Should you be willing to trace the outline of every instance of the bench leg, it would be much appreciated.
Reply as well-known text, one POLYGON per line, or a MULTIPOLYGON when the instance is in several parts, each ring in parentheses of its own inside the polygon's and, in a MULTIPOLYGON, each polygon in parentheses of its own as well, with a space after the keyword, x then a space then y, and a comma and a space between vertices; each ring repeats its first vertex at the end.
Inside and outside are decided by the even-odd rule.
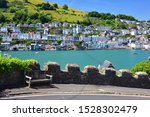
POLYGON ((32 87, 31 86, 31 80, 29 80, 28 88, 32 87))

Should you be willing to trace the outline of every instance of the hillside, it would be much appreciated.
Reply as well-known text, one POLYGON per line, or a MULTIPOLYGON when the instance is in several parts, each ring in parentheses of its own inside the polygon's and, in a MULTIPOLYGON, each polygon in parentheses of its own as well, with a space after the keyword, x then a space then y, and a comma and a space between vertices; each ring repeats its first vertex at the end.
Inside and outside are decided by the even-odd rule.
POLYGON ((120 19, 136 21, 138 20, 133 17, 122 14, 115 15, 110 13, 99 13, 95 11, 90 12, 86 12, 75 9, 69 8, 69 6, 65 5, 62 6, 55 3, 47 2, 46 2, 43 0, 1 0, 0 3, 0 23, 5 23, 3 24, 10 23, 29 23, 27 24, 36 23, 40 23, 38 22, 45 23, 54 21, 63 22, 76 23, 86 25, 93 25, 110 26, 114 29, 126 29, 130 27, 129 25, 122 23, 115 19, 120 19))
MULTIPOLYGON (((9 22, 13 22, 13 18, 14 18, 16 12, 21 11, 19 10, 24 11, 22 10, 28 11, 28 14, 31 15, 37 13, 44 14, 48 16, 52 17, 52 20, 57 21, 65 22, 63 21, 72 22, 82 21, 84 20, 84 16, 88 13, 85 12, 70 8, 67 9, 69 10, 64 10, 62 6, 58 5, 58 8, 57 8, 53 10, 42 10, 36 5, 41 4, 45 1, 43 0, 6 0, 8 1, 7 5, 8 3, 8 8, 0 8, 0 13, 1 13, 6 17, 6 21, 9 22)), ((50 3, 51 6, 53 6, 53 3, 50 3)))

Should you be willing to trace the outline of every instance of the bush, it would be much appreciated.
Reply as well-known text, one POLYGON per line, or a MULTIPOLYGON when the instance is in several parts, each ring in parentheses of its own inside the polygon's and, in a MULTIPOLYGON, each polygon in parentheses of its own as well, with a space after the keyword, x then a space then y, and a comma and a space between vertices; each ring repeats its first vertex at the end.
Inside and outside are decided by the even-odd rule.
POLYGON ((58 4, 54 3, 56 4, 53 4, 54 8, 58 8, 58 4))
POLYGON ((10 9, 10 13, 14 13, 19 10, 18 9, 17 7, 11 7, 10 9))
POLYGON ((63 7, 64 10, 68 10, 68 5, 65 4, 63 7))
POLYGON ((6 19, 4 15, 0 13, 0 23, 6 22, 5 21, 6 19))
POLYGON ((39 4, 36 6, 40 7, 41 10, 54 10, 54 6, 53 6, 49 3, 48 2, 46 3, 39 4))
POLYGON ((146 60, 148 61, 144 61, 137 64, 132 68, 132 73, 135 74, 137 72, 141 72, 139 71, 144 72, 146 72, 150 78, 150 60, 146 60))
POLYGON ((29 70, 29 66, 34 64, 38 62, 35 60, 23 60, 16 58, 12 58, 8 56, 9 57, 4 57, 0 55, 0 74, 5 73, 11 72, 14 71, 18 71, 23 70, 24 71, 29 70))

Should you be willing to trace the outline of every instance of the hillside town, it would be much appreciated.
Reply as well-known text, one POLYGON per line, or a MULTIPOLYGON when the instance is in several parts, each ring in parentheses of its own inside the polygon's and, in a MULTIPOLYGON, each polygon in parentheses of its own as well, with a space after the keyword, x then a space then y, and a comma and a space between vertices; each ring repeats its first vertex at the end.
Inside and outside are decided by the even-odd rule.
POLYGON ((132 26, 127 29, 112 29, 111 27, 107 26, 98 26, 94 25, 84 26, 79 24, 75 24, 58 22, 47 23, 43 24, 39 23, 35 24, 6 24, 0 25, 0 49, 1 51, 5 51, 14 50, 12 51, 21 50, 30 50, 34 51, 45 50, 74 50, 107 49, 140 49, 149 50, 150 48, 150 22, 145 22, 147 21, 140 22, 123 20, 119 20, 119 21, 132 26))

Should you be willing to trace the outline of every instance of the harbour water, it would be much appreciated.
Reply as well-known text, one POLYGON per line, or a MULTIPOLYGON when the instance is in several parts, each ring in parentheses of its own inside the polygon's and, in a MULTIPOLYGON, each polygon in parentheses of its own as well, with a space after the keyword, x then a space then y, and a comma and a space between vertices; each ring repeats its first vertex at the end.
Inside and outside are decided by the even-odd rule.
POLYGON ((93 65, 98 66, 99 64, 102 65, 102 63, 106 60, 107 60, 111 61, 115 68, 118 69, 131 69, 132 67, 133 66, 139 62, 140 62, 147 59, 150 55, 150 51, 136 50, 85 50, 83 51, 37 51, 39 52, 33 51, 10 51, 0 52, 4 55, 5 54, 11 55, 13 57, 23 59, 36 59, 40 64, 42 69, 45 62, 52 61, 59 63, 61 65, 61 69, 64 69, 66 64, 70 63, 71 64, 78 64, 80 67, 82 71, 85 65, 93 65))

